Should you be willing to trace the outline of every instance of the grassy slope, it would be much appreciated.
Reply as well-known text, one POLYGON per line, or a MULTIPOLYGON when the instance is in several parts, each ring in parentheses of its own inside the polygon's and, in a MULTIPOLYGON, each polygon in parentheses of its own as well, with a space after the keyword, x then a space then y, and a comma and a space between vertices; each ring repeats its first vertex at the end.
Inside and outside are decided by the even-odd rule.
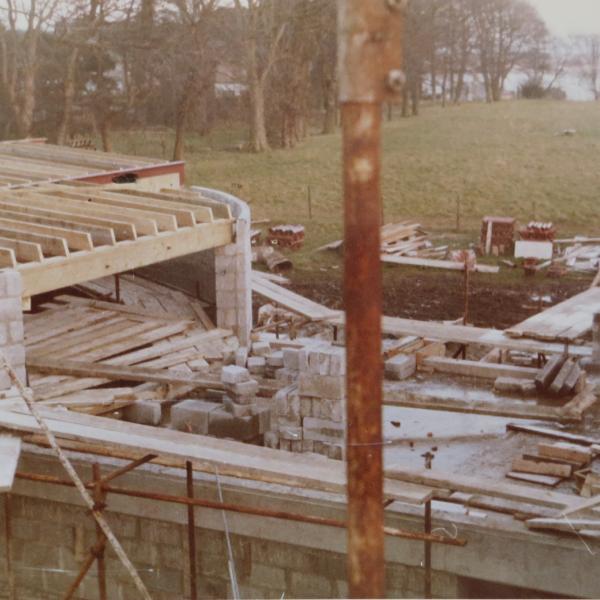
MULTIPOLYGON (((485 214, 512 215, 523 221, 534 218, 556 222, 561 235, 576 233, 596 233, 600 221, 598 211, 600 140, 600 104, 521 101, 492 105, 472 104, 451 108, 429 107, 416 119, 398 119, 385 125, 383 190, 386 221, 416 219, 441 234, 455 229, 456 199, 460 197, 464 235, 454 240, 457 245, 476 238, 481 218, 485 214), (577 129, 577 136, 566 137, 554 135, 566 128, 577 129)), ((340 237, 342 213, 340 174, 340 135, 313 136, 293 150, 281 150, 255 155, 221 149, 243 140, 243 131, 230 129, 205 138, 191 138, 186 146, 188 183, 206 185, 230 191, 250 202, 256 219, 269 218, 274 221, 301 223, 307 225, 307 248, 295 258, 298 267, 310 268, 310 250, 340 237), (312 190, 313 220, 308 220, 307 185, 312 190)), ((118 150, 161 156, 165 150, 158 139, 166 134, 122 134, 117 141, 118 150)), ((331 261, 321 253, 318 260, 331 261)))

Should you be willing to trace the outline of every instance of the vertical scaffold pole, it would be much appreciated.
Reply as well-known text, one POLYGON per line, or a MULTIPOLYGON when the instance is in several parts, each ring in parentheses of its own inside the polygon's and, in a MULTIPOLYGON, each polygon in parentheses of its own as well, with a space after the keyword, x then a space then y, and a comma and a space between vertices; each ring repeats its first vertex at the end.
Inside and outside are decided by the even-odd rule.
POLYGON ((345 266, 344 303, 346 315, 347 377, 348 573, 350 595, 355 598, 380 598, 385 596, 382 433, 382 386, 381 315, 382 291, 380 257, 381 200, 380 187, 380 171, 382 102, 397 99, 404 83, 402 68, 402 39, 404 0, 338 0, 340 98, 343 130, 343 170, 345 206, 345 266))

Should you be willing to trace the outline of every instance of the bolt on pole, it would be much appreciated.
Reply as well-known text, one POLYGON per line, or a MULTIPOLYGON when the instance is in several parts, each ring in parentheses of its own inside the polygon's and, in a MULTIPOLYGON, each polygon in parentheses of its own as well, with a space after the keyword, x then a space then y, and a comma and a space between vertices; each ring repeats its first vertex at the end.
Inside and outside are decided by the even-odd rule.
POLYGON ((402 67, 402 44, 404 0, 338 0, 340 96, 343 134, 343 170, 345 206, 345 253, 344 300, 346 316, 347 378, 347 484, 348 506, 348 577, 351 598, 383 598, 385 593, 382 421, 382 382, 383 368, 381 352, 382 291, 380 253, 381 205, 380 183, 382 102, 396 100, 405 82, 402 67))

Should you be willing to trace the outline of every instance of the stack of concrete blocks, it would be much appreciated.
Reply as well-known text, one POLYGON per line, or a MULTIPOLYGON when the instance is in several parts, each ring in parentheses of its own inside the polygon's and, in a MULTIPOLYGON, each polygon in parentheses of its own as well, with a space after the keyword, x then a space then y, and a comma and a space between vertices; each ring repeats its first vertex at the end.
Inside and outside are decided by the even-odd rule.
POLYGON ((229 365, 222 368, 221 381, 227 386, 227 391, 216 401, 192 399, 184 400, 174 405, 171 410, 171 425, 176 429, 187 432, 245 441, 257 441, 271 428, 271 408, 258 397, 259 385, 257 381, 251 378, 249 371, 245 368, 234 365, 229 365))
MULTIPOLYGON (((0 350, 8 363, 15 371, 21 381, 26 385, 25 351, 24 340, 24 330, 22 304, 22 282, 20 273, 16 270, 6 269, 0 271, 0 350)), ((12 386, 10 377, 6 369, 0 369, 0 390, 9 390, 12 386)))
POLYGON ((202 188, 194 188, 205 196, 228 204, 235 219, 234 228, 234 243, 215 249, 215 277, 217 320, 218 327, 225 329, 231 329, 239 339, 241 345, 245 346, 249 344, 252 324, 251 239, 250 233, 251 225, 251 215, 248 206, 240 200, 230 195, 202 188))
POLYGON ((284 349, 284 369, 290 371, 297 367, 297 381, 278 392, 276 415, 278 432, 265 438, 268 445, 292 452, 314 452, 336 459, 345 459, 346 413, 345 376, 346 370, 345 352, 343 348, 333 346, 326 341, 297 350, 284 349))

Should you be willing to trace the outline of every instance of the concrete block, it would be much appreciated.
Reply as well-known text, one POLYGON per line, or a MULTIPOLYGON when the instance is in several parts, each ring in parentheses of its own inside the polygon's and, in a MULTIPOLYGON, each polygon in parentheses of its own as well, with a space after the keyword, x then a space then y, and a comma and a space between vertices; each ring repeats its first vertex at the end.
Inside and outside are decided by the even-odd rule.
POLYGON ((247 364, 248 356, 248 347, 243 346, 238 348, 235 354, 235 364, 239 367, 246 368, 247 364))
POLYGON ((15 369, 24 365, 25 363, 25 348, 23 344, 14 344, 0 349, 9 363, 15 369))
POLYGON ((331 444, 340 444, 343 440, 345 436, 345 426, 341 423, 337 423, 326 420, 308 417, 303 420, 303 435, 305 439, 309 439, 315 441, 319 441, 331 444))
POLYGON ((251 374, 260 375, 264 374, 266 366, 266 359, 260 355, 259 357, 250 357, 248 360, 248 370, 251 374))
POLYGON ((290 384, 294 383, 297 379, 298 375, 298 371, 293 371, 286 368, 276 370, 275 375, 275 380, 279 382, 290 384))
POLYGON ((254 405, 251 405, 251 414, 255 416, 258 424, 258 428, 259 434, 264 434, 268 432, 272 427, 272 410, 268 407, 262 407, 254 405))
POLYGON ((342 444, 329 444, 327 447, 327 455, 330 459, 339 460, 344 460, 345 448, 342 444))
POLYGON ((291 440, 290 442, 290 446, 291 452, 298 453, 302 453, 303 451, 303 440, 291 440))
POLYGON ((292 370, 296 371, 299 370, 299 350, 291 348, 283 348, 283 360, 285 369, 292 370))
POLYGON ((259 390, 259 382, 251 378, 250 380, 239 383, 234 384, 230 386, 231 391, 236 395, 239 396, 251 397, 256 396, 259 390))
POLYGON ((9 339, 11 343, 22 343, 24 339, 24 325, 22 320, 18 320, 9 322, 8 327, 9 339))
MULTIPOLYGON (((11 342, 9 330, 9 326, 15 323, 19 323, 19 321, 13 321, 6 323, 0 322, 0 346, 5 346, 11 342)), ((22 321, 21 324, 22 326, 22 321)))
POLYGON ((188 399, 175 404, 171 409, 171 422, 174 428, 181 431, 206 435, 209 431, 209 415, 216 410, 220 409, 220 405, 202 400, 188 399))
POLYGON ((267 366, 275 368, 280 368, 284 367, 284 357, 282 351, 277 351, 268 356, 267 357, 267 366))
POLYGON ((303 427, 280 427, 279 431, 279 435, 281 440, 295 441, 303 439, 303 427))
POLYGON ((309 356, 310 350, 307 348, 303 348, 298 351, 298 370, 301 372, 309 372, 309 356))
POLYGON ((223 398, 223 405, 225 409, 229 412, 235 417, 243 417, 250 416, 253 414, 252 410, 253 404, 239 404, 227 396, 223 398))
MULTIPOLYGON (((1 369, 0 372, 0 390, 7 390, 11 388, 12 383, 9 375, 6 369, 1 369)), ((24 381, 24 379, 21 380, 24 381)))
POLYGON ((4 296, 21 298, 22 292, 22 278, 19 271, 12 269, 8 269, 0 271, 0 281, 1 295, 4 296))
POLYGON ((315 418, 320 418, 321 416, 321 399, 317 398, 312 398, 311 403, 311 414, 307 416, 311 416, 315 418))
POLYGON ((313 399, 306 397, 300 397, 300 417, 308 417, 312 416, 312 407, 313 399))
POLYGON ((279 449, 279 436, 278 432, 269 431, 264 433, 264 445, 269 448, 274 449, 279 449))
POLYGON ((537 395, 537 389, 533 380, 511 378, 509 377, 498 377, 495 381, 494 386, 494 390, 502 393, 513 394, 529 397, 537 395))
POLYGON ((416 356, 414 354, 408 355, 400 354, 386 361, 385 362, 385 377, 394 380, 401 380, 409 378, 415 373, 417 362, 416 356))
POLYGON ((139 400, 123 409, 123 419, 126 421, 146 425, 156 426, 160 423, 162 416, 162 407, 161 403, 157 401, 143 399, 145 400, 139 400))
POLYGON ((303 452, 314 452, 314 441, 312 440, 303 439, 303 447, 302 445, 303 452))
POLYGON ((223 368, 221 374, 221 382, 228 384, 236 384, 246 382, 250 380, 250 375, 248 369, 234 365, 230 365, 223 368))
POLYGON ((346 360, 345 351, 339 350, 340 351, 333 352, 330 357, 329 375, 334 376, 344 376, 346 373, 346 360))
POLYGON ((209 413, 209 418, 208 433, 217 437, 224 437, 242 441, 246 441, 259 436, 258 420, 255 416, 239 417, 235 417, 223 408, 218 408, 209 413))
POLYGON ((260 356, 264 357, 268 356, 271 352, 271 348, 269 342, 254 342, 252 345, 252 354, 255 356, 260 356))
POLYGON ((290 452, 291 450, 291 444, 290 440, 280 439, 279 445, 280 449, 281 450, 290 452))
POLYGON ((345 379, 341 377, 324 376, 301 372, 299 378, 299 390, 301 395, 319 398, 327 398, 340 399, 345 396, 345 379))
POLYGON ((4 322, 4 323, 17 320, 22 320, 22 314, 21 297, 0 297, 0 322, 4 322))

